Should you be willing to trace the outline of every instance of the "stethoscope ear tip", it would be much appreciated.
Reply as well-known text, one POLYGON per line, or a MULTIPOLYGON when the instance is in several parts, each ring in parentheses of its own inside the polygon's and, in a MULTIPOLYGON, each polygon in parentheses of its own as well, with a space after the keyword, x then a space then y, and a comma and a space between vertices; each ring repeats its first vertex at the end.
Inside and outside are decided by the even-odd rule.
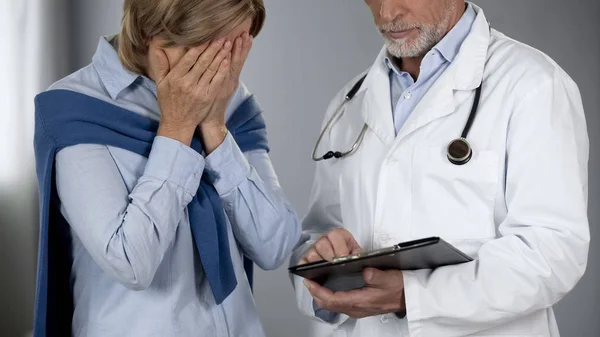
POLYGON ((325 160, 327 160, 332 158, 336 155, 335 154, 333 151, 331 151, 327 152, 325 155, 324 154, 322 158, 325 160))
POLYGON ((321 158, 324 160, 328 160, 334 158, 338 159, 343 157, 343 155, 342 153, 338 151, 334 152, 335 151, 329 151, 321 158))

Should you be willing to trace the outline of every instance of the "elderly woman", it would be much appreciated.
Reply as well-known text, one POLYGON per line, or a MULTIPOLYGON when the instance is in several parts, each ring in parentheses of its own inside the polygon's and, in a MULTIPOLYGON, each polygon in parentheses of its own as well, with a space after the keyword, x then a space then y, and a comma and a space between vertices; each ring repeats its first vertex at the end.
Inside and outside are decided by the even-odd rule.
POLYGON ((268 156, 265 128, 257 102, 238 78, 254 38, 263 26, 265 15, 263 0, 125 0, 121 32, 118 36, 101 38, 91 64, 63 79, 36 98, 36 124, 35 145, 41 204, 41 229, 35 323, 35 336, 264 336, 252 296, 251 262, 266 270, 278 267, 289 256, 300 235, 299 221, 283 195, 268 156))

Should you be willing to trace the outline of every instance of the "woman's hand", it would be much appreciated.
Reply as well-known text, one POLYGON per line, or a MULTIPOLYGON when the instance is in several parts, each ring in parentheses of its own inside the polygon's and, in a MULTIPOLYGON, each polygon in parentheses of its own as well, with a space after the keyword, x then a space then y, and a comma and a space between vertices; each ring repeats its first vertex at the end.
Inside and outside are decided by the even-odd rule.
POLYGON ((225 124, 225 111, 232 96, 239 85, 240 75, 252 45, 252 37, 246 32, 234 40, 231 56, 231 64, 228 75, 222 86, 221 91, 218 95, 205 119, 200 122, 199 127, 201 132, 206 153, 209 154, 215 150, 224 140, 227 134, 227 130, 225 124))
POLYGON ((209 46, 192 47, 171 70, 168 58, 162 49, 154 48, 150 49, 150 56, 155 58, 156 70, 156 80, 159 106, 161 111, 161 120, 157 135, 171 138, 179 141, 189 146, 198 123, 204 121, 214 105, 216 100, 221 99, 223 89, 231 73, 229 55, 231 51, 232 44, 223 40, 212 42, 209 46))

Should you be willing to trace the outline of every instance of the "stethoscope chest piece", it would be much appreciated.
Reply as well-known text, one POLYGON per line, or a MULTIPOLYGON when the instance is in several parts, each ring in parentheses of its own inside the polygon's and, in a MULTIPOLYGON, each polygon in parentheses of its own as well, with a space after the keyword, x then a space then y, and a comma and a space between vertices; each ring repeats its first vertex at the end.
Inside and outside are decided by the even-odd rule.
POLYGON ((452 164, 457 165, 464 165, 468 163, 471 159, 473 154, 472 149, 469 143, 466 139, 461 137, 451 141, 447 148, 447 155, 448 159, 452 164))

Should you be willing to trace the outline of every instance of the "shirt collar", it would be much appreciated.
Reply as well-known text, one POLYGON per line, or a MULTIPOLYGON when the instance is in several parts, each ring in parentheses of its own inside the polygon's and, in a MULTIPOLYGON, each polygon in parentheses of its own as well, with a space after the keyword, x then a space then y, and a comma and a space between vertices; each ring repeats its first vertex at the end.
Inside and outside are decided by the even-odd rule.
MULTIPOLYGON (((475 20, 477 15, 476 11, 470 3, 467 3, 467 9, 459 21, 446 35, 440 42, 433 47, 426 57, 430 57, 430 53, 435 50, 448 62, 453 62, 457 55, 463 42, 470 33, 471 27, 475 20)), ((384 59, 385 66, 391 70, 396 71, 396 67, 388 54, 384 59)))
POLYGON ((434 48, 449 62, 453 62, 457 55, 464 41, 469 34, 472 26, 476 18, 476 12, 470 3, 467 3, 467 9, 459 21, 450 31, 434 48))
POLYGON ((95 54, 92 59, 92 63, 102 82, 107 91, 113 100, 116 99, 121 92, 129 87, 140 78, 144 78, 143 76, 130 71, 123 66, 118 56, 117 50, 115 47, 117 40, 117 35, 113 36, 107 36, 101 37, 95 54))

